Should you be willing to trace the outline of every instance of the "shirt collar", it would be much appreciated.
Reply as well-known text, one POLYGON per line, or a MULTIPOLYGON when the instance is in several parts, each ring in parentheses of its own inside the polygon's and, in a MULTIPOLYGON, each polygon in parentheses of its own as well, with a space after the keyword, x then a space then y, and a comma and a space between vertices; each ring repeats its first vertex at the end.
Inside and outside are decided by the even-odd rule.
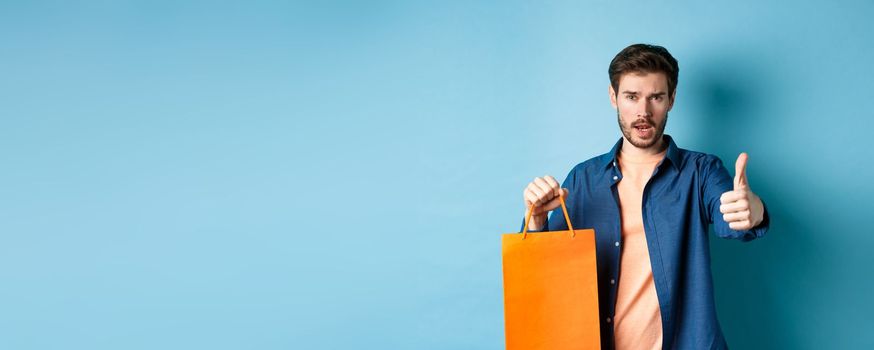
MULTIPOLYGON (((615 167, 618 163, 618 155, 621 149, 623 143, 623 139, 621 136, 620 138, 609 152, 600 156, 601 162, 604 168, 615 167)), ((664 136, 664 141, 668 144, 665 158, 668 160, 675 169, 679 169, 680 156, 678 147, 669 135, 665 134, 664 136)))

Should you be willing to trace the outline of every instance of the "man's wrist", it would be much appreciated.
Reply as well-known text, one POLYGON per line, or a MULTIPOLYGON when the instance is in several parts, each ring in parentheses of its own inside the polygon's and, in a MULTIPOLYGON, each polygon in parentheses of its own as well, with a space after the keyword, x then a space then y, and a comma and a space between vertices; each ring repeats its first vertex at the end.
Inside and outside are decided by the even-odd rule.
POLYGON ((545 228, 547 219, 546 215, 541 214, 539 215, 532 215, 531 221, 532 221, 530 226, 529 224, 529 230, 539 231, 545 228))

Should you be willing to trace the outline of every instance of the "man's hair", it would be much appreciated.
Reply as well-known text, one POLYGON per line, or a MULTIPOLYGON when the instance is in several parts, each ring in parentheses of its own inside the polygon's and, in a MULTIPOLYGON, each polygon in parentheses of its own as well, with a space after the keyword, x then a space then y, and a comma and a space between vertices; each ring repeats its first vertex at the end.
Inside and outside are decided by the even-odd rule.
POLYGON ((667 78, 668 92, 669 97, 672 97, 678 81, 678 77, 679 69, 677 61, 664 47, 655 45, 643 44, 635 44, 627 47, 618 53, 611 62, 608 71, 611 84, 616 94, 619 93, 618 89, 619 81, 622 75, 628 73, 656 73, 660 72, 665 74, 667 78))

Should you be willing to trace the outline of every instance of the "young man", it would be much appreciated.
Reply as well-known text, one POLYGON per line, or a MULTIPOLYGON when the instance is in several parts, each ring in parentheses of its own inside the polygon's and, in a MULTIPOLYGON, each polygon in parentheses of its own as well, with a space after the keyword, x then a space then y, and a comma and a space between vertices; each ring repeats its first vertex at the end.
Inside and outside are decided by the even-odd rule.
POLYGON ((561 187, 552 176, 537 177, 523 190, 526 208, 534 204, 530 228, 534 230, 567 230, 563 212, 557 209, 549 219, 546 214, 559 206, 558 195, 565 195, 571 221, 575 227, 595 229, 597 257, 602 349, 723 349, 727 346, 716 317, 710 263, 708 228, 712 223, 717 236, 748 241, 764 235, 768 229, 769 219, 763 202, 749 187, 745 173, 747 154, 741 153, 736 161, 734 181, 718 157, 678 148, 671 137, 663 134, 675 97, 679 69, 677 62, 664 47, 636 43, 626 48, 616 55, 609 67, 611 105, 616 108, 622 137, 609 152, 579 164, 572 169, 561 187))

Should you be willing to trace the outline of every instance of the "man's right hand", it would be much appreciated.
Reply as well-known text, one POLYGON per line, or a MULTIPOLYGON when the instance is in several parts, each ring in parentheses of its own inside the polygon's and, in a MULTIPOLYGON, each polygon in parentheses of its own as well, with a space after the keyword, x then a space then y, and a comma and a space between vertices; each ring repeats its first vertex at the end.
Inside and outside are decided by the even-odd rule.
MULTIPOLYGON (((543 229, 546 224, 547 216, 548 212, 560 206, 559 195, 568 196, 568 190, 560 187, 559 183, 551 176, 548 175, 536 178, 524 189, 523 196, 526 208, 531 208, 533 203, 533 211, 530 223, 528 229, 536 231, 543 229)), ((526 217, 528 213, 526 209, 526 217)))

